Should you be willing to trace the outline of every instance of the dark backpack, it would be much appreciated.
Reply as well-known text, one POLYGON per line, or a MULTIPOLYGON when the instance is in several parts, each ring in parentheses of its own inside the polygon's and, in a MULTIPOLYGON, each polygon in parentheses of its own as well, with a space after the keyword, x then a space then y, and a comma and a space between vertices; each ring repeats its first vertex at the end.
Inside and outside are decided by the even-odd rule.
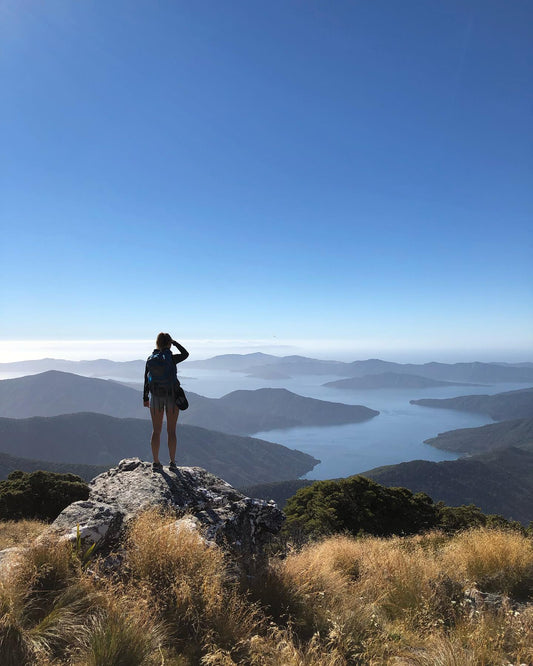
POLYGON ((166 395, 172 392, 179 383, 177 379, 176 366, 173 360, 172 354, 170 349, 156 351, 147 359, 147 373, 149 389, 152 394, 157 396, 166 395))

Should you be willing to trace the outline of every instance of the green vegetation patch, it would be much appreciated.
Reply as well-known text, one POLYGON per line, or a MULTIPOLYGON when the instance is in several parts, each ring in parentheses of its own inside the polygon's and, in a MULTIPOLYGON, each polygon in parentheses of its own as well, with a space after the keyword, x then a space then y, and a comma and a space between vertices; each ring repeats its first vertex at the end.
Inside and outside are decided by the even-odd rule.
POLYGON ((353 534, 368 534, 383 536, 411 534, 430 529, 438 522, 438 511, 431 498, 424 493, 414 493, 404 488, 387 488, 362 476, 353 476, 336 481, 319 481, 305 488, 301 488, 293 497, 289 499, 285 508, 288 528, 302 530, 309 535, 324 535, 345 532, 353 534))
POLYGON ((494 514, 485 514, 475 505, 451 507, 441 502, 436 503, 424 492, 414 493, 404 487, 386 487, 360 475, 338 480, 317 481, 311 485, 301 488, 288 500, 284 510, 287 516, 286 530, 293 536, 317 537, 343 533, 354 535, 371 535, 380 537, 403 536, 420 533, 433 529, 440 529, 450 534, 473 527, 509 528, 525 533, 525 528, 519 523, 494 514))
POLYGON ((45 521, 53 521, 63 509, 73 502, 87 499, 89 495, 88 484, 79 476, 72 474, 64 474, 42 471, 28 473, 17 470, 11 473, 6 481, 0 481, 0 520, 5 521, 10 520, 33 519, 45 521))

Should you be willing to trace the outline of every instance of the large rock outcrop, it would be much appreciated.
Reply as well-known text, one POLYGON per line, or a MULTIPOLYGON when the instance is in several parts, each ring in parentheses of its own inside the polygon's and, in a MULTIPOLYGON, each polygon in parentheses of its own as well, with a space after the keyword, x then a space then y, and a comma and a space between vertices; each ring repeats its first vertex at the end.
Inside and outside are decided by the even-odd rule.
POLYGON ((271 535, 279 531, 285 518, 274 503, 246 497, 223 480, 199 467, 178 467, 175 471, 164 468, 162 472, 153 472, 150 464, 137 458, 123 459, 117 466, 91 480, 88 500, 75 502, 66 508, 52 524, 51 530, 74 540, 79 526, 80 535, 87 543, 96 543, 98 551, 105 554, 119 547, 128 523, 144 509, 154 506, 165 507, 176 512, 177 519, 182 525, 198 528, 207 541, 216 543, 228 549, 235 555, 247 558, 260 554, 271 535))

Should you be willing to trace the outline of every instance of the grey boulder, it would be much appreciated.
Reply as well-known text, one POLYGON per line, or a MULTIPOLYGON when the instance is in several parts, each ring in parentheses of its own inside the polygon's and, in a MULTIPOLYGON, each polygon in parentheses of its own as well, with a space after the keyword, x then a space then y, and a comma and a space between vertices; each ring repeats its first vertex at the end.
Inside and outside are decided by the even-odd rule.
POLYGON ((74 541, 78 531, 85 543, 95 543, 99 552, 108 553, 120 546, 129 522, 145 509, 154 506, 166 507, 176 513, 178 526, 196 527, 206 541, 215 543, 226 548, 234 554, 247 557, 259 555, 271 536, 279 532, 285 517, 274 503, 246 497, 226 482, 200 467, 179 467, 173 471, 166 468, 159 472, 152 471, 151 464, 136 458, 123 460, 115 467, 91 480, 88 500, 75 502, 67 507, 50 526, 52 531, 74 541))

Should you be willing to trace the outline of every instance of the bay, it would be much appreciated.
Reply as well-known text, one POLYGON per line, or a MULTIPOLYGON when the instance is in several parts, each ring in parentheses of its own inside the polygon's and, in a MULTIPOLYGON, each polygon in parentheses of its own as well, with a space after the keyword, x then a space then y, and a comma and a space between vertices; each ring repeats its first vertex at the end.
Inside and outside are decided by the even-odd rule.
POLYGON ((493 422, 488 415, 411 405, 409 400, 424 398, 443 398, 475 394, 493 394, 523 388, 528 385, 502 383, 480 386, 452 386, 418 389, 343 390, 322 386, 327 382, 340 378, 335 376, 307 376, 278 380, 263 380, 246 376, 240 373, 220 371, 194 370, 195 378, 181 379, 185 388, 210 397, 219 397, 237 389, 285 388, 301 395, 328 401, 363 405, 379 411, 379 416, 365 422, 335 426, 303 427, 256 432, 253 436, 275 442, 308 453, 322 462, 303 478, 322 479, 343 477, 362 472, 379 466, 395 464, 417 459, 433 461, 454 460, 457 454, 440 450, 425 444, 425 440, 445 431, 461 428, 477 427, 493 422))

